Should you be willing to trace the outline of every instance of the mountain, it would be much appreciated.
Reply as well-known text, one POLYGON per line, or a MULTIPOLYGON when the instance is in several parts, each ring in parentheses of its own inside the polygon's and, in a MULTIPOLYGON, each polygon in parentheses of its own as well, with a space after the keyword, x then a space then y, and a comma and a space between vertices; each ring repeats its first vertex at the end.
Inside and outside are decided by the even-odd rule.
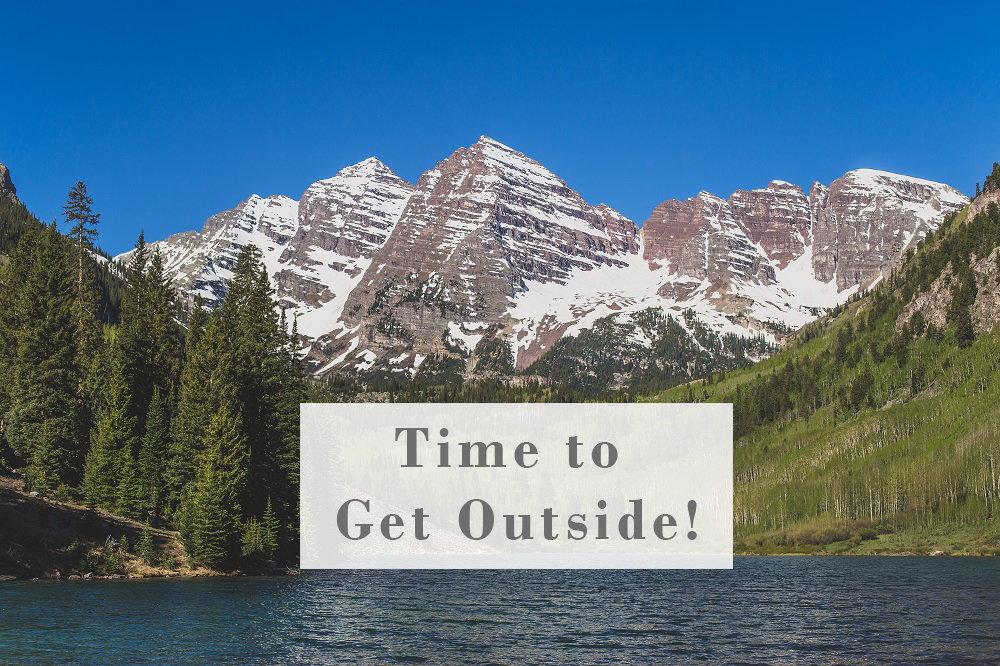
POLYGON ((310 186, 298 201, 283 196, 253 197, 207 221, 201 232, 186 232, 156 243, 180 292, 220 300, 238 250, 251 241, 262 249, 279 301, 297 317, 308 361, 315 374, 344 370, 415 376, 426 358, 449 361, 461 375, 503 373, 526 369, 550 353, 559 341, 589 329, 605 318, 645 350, 656 343, 635 324, 651 310, 664 314, 691 338, 695 321, 719 336, 763 337, 770 344, 888 274, 905 251, 968 200, 948 185, 866 169, 850 172, 827 186, 815 183, 807 195, 796 185, 774 180, 766 188, 735 192, 726 200, 704 192, 684 201, 670 200, 658 205, 641 227, 606 205, 591 205, 541 163, 484 136, 472 146, 457 150, 410 186, 374 157, 310 186))
POLYGON ((363 347, 367 360, 392 356, 396 368, 414 367, 421 356, 442 351, 449 342, 472 352, 484 335, 521 338, 508 328, 514 324, 512 305, 522 303, 534 289, 564 288, 572 277, 602 268, 624 270, 639 253, 637 225, 607 206, 591 206, 546 168, 503 145, 484 137, 469 149, 460 149, 422 176, 403 211, 395 233, 381 249, 345 305, 344 330, 357 329, 347 348, 363 347))
POLYGON ((16 246, 19 240, 24 234, 41 228, 42 224, 24 205, 18 198, 9 169, 0 162, 0 264, 5 263, 8 256, 16 246))
POLYGON ((749 368, 671 389, 657 396, 658 400, 731 402, 734 406, 734 495, 738 552, 1000 553, 1000 529, 995 519, 1000 500, 1000 452, 995 435, 1000 423, 1000 288, 1000 185, 981 194, 907 251, 898 269, 874 287, 793 334, 779 352, 749 368))
MULTIPOLYGON (((166 270, 178 291, 190 301, 197 295, 213 306, 223 297, 240 249, 253 242, 261 251, 280 304, 299 315, 299 331, 311 341, 336 328, 344 302, 368 265, 375 250, 384 244, 413 188, 373 157, 310 186, 298 201, 278 195, 263 198, 255 194, 232 209, 217 214, 208 219, 200 232, 183 232, 151 245, 161 250, 166 270)), ((127 262, 130 252, 116 258, 127 262)))
POLYGON ((4 164, 0 163, 0 195, 12 199, 16 199, 16 190, 11 179, 9 169, 4 164))

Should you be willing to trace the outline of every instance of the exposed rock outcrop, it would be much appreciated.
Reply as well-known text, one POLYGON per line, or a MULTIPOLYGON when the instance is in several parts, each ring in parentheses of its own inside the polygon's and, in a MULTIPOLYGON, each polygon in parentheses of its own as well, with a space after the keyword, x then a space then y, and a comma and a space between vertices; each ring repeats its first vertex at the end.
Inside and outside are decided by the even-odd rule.
POLYGON ((16 189, 11 179, 10 172, 8 168, 4 164, 0 163, 0 196, 5 196, 16 199, 16 189))

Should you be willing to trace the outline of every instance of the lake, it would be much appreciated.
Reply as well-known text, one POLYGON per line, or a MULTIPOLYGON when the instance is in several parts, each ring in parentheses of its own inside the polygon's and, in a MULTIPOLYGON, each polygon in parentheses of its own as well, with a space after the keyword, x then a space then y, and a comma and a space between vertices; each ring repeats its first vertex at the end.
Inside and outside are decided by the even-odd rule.
POLYGON ((234 660, 249 662, 515 663, 788 662, 832 663, 855 662, 1000 662, 1000 558, 739 557, 733 571, 634 571, 308 572, 300 577, 8 583, 0 585, 0 661, 174 663, 234 660))

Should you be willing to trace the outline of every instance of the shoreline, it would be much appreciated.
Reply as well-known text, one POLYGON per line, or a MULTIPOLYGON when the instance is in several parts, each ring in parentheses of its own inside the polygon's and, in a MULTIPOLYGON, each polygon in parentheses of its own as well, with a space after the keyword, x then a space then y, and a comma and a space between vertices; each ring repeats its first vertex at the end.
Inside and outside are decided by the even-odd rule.
MULTIPOLYGON (((71 574, 66 576, 42 577, 22 577, 0 573, 0 583, 37 582, 133 581, 164 579, 175 579, 186 580, 216 578, 280 578, 307 575, 311 572, 290 569, 283 572, 279 570, 264 572, 215 572, 148 574, 95 574, 87 575, 71 574)), ((856 553, 735 553, 733 558, 759 558, 812 557, 819 558, 836 557, 859 558, 924 558, 945 559, 968 558, 993 558, 997 555, 982 553, 944 554, 924 554, 908 552, 874 554, 856 553)), ((339 571, 338 569, 316 570, 317 571, 339 571)), ((341 571, 352 571, 350 568, 341 571)))
POLYGON ((300 575, 300 572, 275 572, 247 573, 238 572, 234 573, 213 572, 209 573, 177 573, 155 574, 71 574, 66 576, 36 577, 22 577, 14 575, 0 574, 0 584, 7 583, 30 582, 50 582, 54 583, 71 582, 112 581, 135 581, 167 579, 245 578, 276 577, 288 577, 300 575))

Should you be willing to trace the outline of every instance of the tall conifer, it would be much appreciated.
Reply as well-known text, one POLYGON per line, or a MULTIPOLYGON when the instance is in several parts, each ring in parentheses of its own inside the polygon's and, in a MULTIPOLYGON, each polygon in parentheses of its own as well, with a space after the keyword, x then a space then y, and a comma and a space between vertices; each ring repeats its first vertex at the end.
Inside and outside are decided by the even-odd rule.
POLYGON ((166 477, 166 484, 170 506, 176 507, 184 496, 186 487, 194 481, 197 475, 197 462, 203 449, 204 439, 213 414, 223 405, 236 412, 233 397, 232 372, 228 369, 232 356, 225 351, 230 343, 221 330, 217 313, 207 315, 197 307, 192 316, 185 349, 185 364, 180 381, 180 395, 175 417, 171 425, 170 453, 166 477))
POLYGON ((145 496, 143 492, 143 485, 133 452, 129 446, 123 446, 119 454, 118 479, 116 491, 116 511, 121 515, 131 519, 138 519, 142 514, 146 505, 145 496))
POLYGON ((139 472, 141 480, 144 508, 152 514, 162 507, 164 488, 164 476, 166 469, 169 447, 169 415, 163 394, 157 387, 154 391, 145 423, 145 430, 139 456, 139 472))
POLYGON ((84 491, 90 503, 113 511, 117 503, 117 495, 123 450, 128 449, 130 457, 135 448, 135 419, 130 414, 130 397, 125 374, 125 363, 117 340, 113 340, 111 348, 110 373, 104 396, 105 407, 100 413, 84 469, 84 491))
POLYGON ((241 432, 238 418, 223 406, 213 417, 205 435, 197 480, 188 496, 187 503, 180 511, 190 517, 186 526, 185 545, 194 561, 214 568, 230 562, 240 553, 242 529, 242 512, 246 498, 248 453, 247 442, 241 432))
POLYGON ((76 484, 82 459, 82 416, 77 397, 78 366, 75 347, 76 321, 73 315, 73 281, 68 269, 66 243, 53 225, 40 232, 23 236, 4 273, 5 286, 11 289, 3 297, 10 309, 4 313, 6 352, 10 365, 5 374, 10 386, 10 398, 5 417, 5 436, 14 452, 28 463, 28 482, 50 490, 55 482, 76 484))
MULTIPOLYGON (((77 353, 83 358, 90 350, 88 337, 92 335, 96 322, 93 286, 85 272, 90 263, 85 260, 87 252, 93 250, 101 214, 92 211, 93 200, 88 194, 86 185, 79 180, 69 191, 66 204, 63 208, 65 221, 70 225, 69 235, 73 240, 75 247, 77 274, 76 303, 77 317, 77 353)), ((78 390, 83 391, 82 377, 78 390)))

